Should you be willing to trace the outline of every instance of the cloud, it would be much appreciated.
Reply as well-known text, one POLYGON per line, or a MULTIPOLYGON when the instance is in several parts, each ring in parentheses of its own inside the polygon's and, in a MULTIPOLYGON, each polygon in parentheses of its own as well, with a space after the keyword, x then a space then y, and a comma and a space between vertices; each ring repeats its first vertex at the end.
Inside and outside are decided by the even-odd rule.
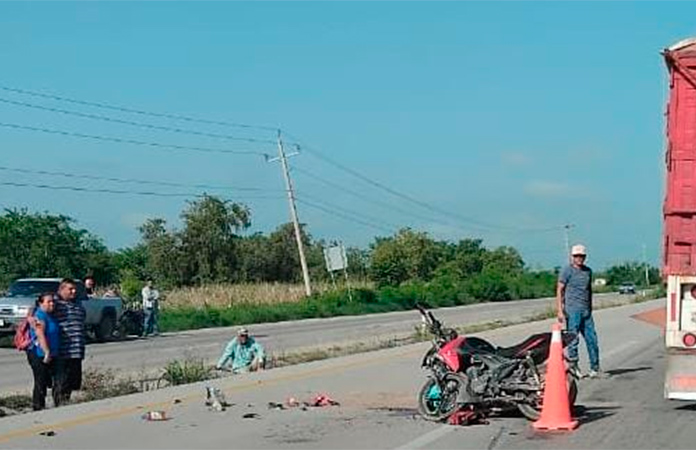
POLYGON ((559 182, 544 180, 533 180, 524 185, 524 191, 531 196, 540 197, 567 197, 572 195, 573 190, 569 184, 559 182))
POLYGON ((501 155, 501 159, 503 164, 511 166, 524 166, 529 164, 532 162, 532 158, 528 155, 520 152, 506 152, 501 155))

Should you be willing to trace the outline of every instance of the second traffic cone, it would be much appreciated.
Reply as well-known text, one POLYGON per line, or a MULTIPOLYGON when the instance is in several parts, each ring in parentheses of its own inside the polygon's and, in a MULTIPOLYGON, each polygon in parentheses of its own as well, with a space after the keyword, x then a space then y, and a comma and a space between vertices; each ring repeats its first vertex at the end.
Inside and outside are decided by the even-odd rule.
POLYGON ((572 419, 570 408, 565 365, 563 355, 563 347, 561 335, 561 325, 556 323, 552 328, 552 336, 547 367, 545 389, 544 387, 542 412, 539 420, 533 423, 533 427, 537 430, 547 430, 551 431, 562 430, 573 430, 578 426, 578 422, 572 419))

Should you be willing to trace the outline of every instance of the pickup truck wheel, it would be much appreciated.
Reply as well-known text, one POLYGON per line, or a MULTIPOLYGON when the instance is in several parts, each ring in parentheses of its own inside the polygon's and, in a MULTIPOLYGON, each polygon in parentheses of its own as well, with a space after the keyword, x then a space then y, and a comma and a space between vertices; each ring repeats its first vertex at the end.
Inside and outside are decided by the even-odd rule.
POLYGON ((105 315, 102 319, 98 325, 95 330, 96 337, 99 342, 104 342, 110 340, 113 336, 115 330, 116 324, 114 317, 111 315, 105 315))

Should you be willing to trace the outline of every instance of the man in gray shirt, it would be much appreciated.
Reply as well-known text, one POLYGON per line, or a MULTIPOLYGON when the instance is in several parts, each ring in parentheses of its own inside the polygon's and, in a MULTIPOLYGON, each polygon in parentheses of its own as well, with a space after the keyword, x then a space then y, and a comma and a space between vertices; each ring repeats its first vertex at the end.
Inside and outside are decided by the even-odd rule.
POLYGON ((566 321, 568 331, 576 333, 576 338, 568 345, 567 356, 570 362, 574 364, 574 369, 579 375, 579 370, 577 366, 578 357, 579 335, 583 336, 586 344, 590 363, 589 378, 600 377, 599 352, 598 342, 592 314, 592 270, 585 264, 586 256, 586 248, 582 245, 574 245, 571 252, 572 264, 564 268, 559 277, 557 289, 557 312, 559 321, 566 321))

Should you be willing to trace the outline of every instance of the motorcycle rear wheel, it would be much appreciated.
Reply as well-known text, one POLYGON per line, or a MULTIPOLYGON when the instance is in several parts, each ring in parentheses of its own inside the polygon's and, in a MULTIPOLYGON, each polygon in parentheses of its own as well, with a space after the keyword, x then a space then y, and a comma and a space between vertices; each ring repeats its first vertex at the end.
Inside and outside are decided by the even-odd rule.
MULTIPOLYGON (((536 421, 540 418, 543 399, 543 395, 540 395, 537 403, 533 405, 526 403, 521 403, 517 405, 518 409, 523 416, 530 421, 536 421)), ((567 381, 567 386, 569 398, 569 403, 571 411, 576 401, 578 391, 577 388, 577 383, 575 379, 570 373, 566 373, 567 381)))

